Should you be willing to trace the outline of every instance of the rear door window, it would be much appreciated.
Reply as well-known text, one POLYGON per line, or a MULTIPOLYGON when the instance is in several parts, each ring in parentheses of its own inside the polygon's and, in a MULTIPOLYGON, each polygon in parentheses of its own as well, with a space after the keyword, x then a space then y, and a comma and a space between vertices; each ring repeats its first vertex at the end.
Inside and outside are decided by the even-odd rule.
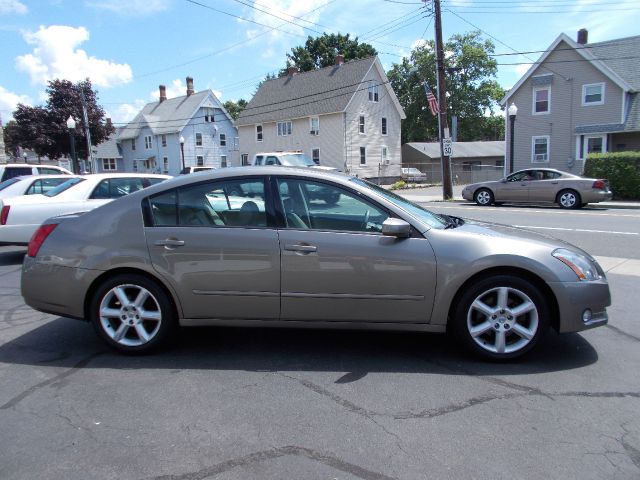
POLYGON ((101 181, 90 196, 91 199, 113 199, 122 197, 144 188, 143 179, 141 178, 114 178, 101 181))
POLYGON ((2 181, 12 178, 25 175, 32 175, 33 172, 31 167, 14 167, 6 166, 2 177, 2 181))

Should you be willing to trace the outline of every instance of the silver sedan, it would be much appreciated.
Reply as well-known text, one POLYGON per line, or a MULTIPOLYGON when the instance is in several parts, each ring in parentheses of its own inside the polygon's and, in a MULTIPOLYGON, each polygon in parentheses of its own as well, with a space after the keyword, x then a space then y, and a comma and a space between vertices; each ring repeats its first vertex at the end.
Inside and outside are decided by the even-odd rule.
POLYGON ((484 206, 502 203, 556 203, 562 208, 569 209, 580 208, 590 203, 595 203, 612 199, 612 193, 606 180, 586 178, 549 168, 533 168, 516 172, 498 181, 488 181, 467 185, 462 191, 462 197, 467 200, 474 201, 479 205, 484 206))
POLYGON ((91 321, 104 342, 123 352, 136 353, 149 351, 173 339, 177 326, 276 326, 383 329, 454 333, 460 342, 485 358, 508 359, 522 355, 538 344, 549 326, 561 332, 575 332, 606 324, 610 293, 603 270, 589 254, 568 244, 515 228, 438 215, 381 188, 354 177, 306 169, 267 167, 242 167, 179 177, 120 199, 82 215, 59 217, 45 222, 32 238, 22 269, 22 293, 27 304, 40 311, 91 321), (336 202, 329 204, 311 194, 319 188, 335 192, 336 202))

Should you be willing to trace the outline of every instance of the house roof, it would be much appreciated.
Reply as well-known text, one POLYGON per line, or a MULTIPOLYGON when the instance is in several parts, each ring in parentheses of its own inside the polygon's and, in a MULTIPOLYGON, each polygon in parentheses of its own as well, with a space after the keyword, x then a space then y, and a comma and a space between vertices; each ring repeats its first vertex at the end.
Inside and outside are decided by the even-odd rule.
POLYGON ((121 129, 118 129, 113 133, 103 142, 92 148, 94 158, 98 159, 109 158, 122 158, 121 150, 117 143, 117 138, 118 134, 121 129))
MULTIPOLYGON (((471 158, 494 157, 504 157, 505 153, 505 141, 476 141, 474 142, 453 142, 452 149, 452 158, 471 158)), ((411 142, 404 144, 431 158, 440 158, 440 142, 411 142)))
POLYGON ((204 90, 188 96, 187 95, 149 103, 144 107, 128 125, 124 127, 117 137, 118 141, 137 138, 142 128, 149 127, 154 135, 167 134, 180 132, 187 124, 203 103, 209 98, 213 99, 212 108, 220 109, 230 118, 211 90, 204 90))
POLYGON ((608 77, 626 92, 640 90, 640 74, 634 61, 630 61, 629 57, 635 57, 640 45, 640 36, 629 37, 584 45, 579 44, 562 32, 556 39, 522 77, 506 94, 500 103, 505 105, 508 100, 539 67, 561 42, 565 42, 586 60, 608 77))
POLYGON ((373 68, 377 69, 382 79, 380 91, 386 90, 400 114, 401 118, 406 118, 377 57, 374 56, 320 69, 272 79, 264 82, 238 118, 237 125, 251 125, 255 124, 345 111, 356 91, 363 88, 361 84, 369 71, 373 68))

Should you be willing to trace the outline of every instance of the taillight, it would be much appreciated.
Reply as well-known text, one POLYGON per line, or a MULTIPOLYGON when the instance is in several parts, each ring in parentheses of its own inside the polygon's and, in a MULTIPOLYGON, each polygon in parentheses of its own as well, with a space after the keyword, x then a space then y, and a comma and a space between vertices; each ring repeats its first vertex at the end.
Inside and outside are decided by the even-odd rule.
POLYGON ((10 205, 6 205, 4 206, 3 206, 1 211, 0 214, 0 225, 6 225, 7 220, 10 208, 10 205))
POLYGON ((42 245, 51 232, 56 228, 58 224, 47 224, 39 227, 33 235, 30 240, 28 245, 27 256, 31 257, 35 257, 40 249, 42 245))
POLYGON ((605 189, 606 187, 605 182, 601 180, 597 180, 593 182, 592 188, 595 189, 605 189))

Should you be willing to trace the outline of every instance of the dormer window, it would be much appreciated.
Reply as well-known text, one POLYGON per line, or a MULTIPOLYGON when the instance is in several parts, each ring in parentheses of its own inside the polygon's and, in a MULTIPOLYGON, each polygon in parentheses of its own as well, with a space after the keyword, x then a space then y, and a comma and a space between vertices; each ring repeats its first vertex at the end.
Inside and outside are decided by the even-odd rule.
POLYGON ((582 86, 582 105, 585 106, 601 105, 604 104, 604 95, 605 83, 597 83, 595 84, 587 84, 582 86))
POLYGON ((379 100, 379 94, 378 85, 376 84, 370 84, 368 88, 368 100, 371 102, 378 102, 379 100))
POLYGON ((548 114, 550 111, 550 95, 551 87, 543 87, 541 88, 535 88, 533 91, 533 115, 542 114, 548 114))

